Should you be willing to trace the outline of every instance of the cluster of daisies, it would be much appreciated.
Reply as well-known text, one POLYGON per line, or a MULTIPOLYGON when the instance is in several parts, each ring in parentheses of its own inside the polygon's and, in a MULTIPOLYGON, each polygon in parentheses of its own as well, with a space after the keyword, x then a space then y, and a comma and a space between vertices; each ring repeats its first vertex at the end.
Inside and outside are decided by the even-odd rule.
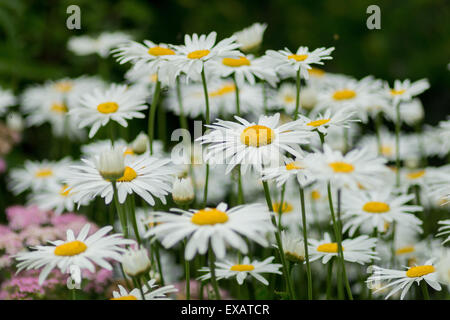
MULTIPOLYGON (((450 241, 450 167, 447 160, 450 153, 450 119, 432 127, 424 124, 424 108, 418 96, 430 87, 428 80, 388 82, 369 76, 359 80, 346 75, 330 73, 318 68, 332 58, 334 48, 261 50, 262 37, 268 25, 257 23, 218 42, 216 33, 185 35, 183 44, 155 43, 149 40, 137 43, 126 33, 104 33, 96 38, 85 36, 70 39, 68 49, 78 55, 97 54, 104 58, 111 55, 118 63, 130 65, 122 83, 107 83, 99 77, 91 76, 53 80, 26 89, 18 99, 9 91, 0 91, 0 114, 12 113, 12 107, 18 104, 24 119, 13 122, 22 129, 50 124, 53 135, 48 142, 56 146, 55 156, 40 161, 30 160, 8 171, 8 189, 16 195, 24 195, 28 205, 56 215, 72 212, 87 216, 101 227, 93 233, 88 222, 77 230, 68 228, 63 237, 24 247, 12 256, 11 272, 39 271, 39 286, 56 272, 67 274, 78 285, 84 284, 82 271, 110 270, 117 285, 111 294, 105 292, 99 297, 120 300, 187 299, 307 299, 450 298, 450 249, 444 245, 450 241), (169 134, 166 130, 166 112, 178 117, 184 140, 170 149, 169 134), (192 127, 197 137, 189 140, 192 127), (136 127, 143 130, 134 137, 136 127), (431 158, 438 166, 428 165, 431 158)), ((77 288, 68 287, 77 298, 77 288)))

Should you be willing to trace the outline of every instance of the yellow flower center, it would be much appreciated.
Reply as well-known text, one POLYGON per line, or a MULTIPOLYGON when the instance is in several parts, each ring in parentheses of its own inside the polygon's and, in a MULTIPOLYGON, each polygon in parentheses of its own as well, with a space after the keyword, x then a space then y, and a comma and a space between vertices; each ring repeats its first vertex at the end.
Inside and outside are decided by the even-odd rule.
POLYGON ((256 268, 252 265, 242 264, 235 264, 237 265, 233 265, 230 269, 232 271, 240 271, 238 272, 251 271, 255 269, 256 268))
POLYGON ((155 56, 173 55, 176 53, 172 50, 171 49, 158 46, 156 46, 151 48, 148 51, 149 54, 155 56))
POLYGON ((253 125, 243 130, 240 137, 241 142, 248 146, 257 147, 264 146, 272 143, 275 137, 274 131, 270 128, 266 126, 260 125, 253 125))
POLYGON ((319 191, 315 190, 314 189, 311 193, 311 198, 314 200, 316 200, 320 199, 321 196, 319 191))
POLYGON ((425 170, 419 170, 419 171, 408 173, 407 176, 408 178, 414 180, 412 179, 417 179, 423 176, 424 176, 425 172, 425 170))
POLYGON ((68 111, 68 109, 66 105, 62 103, 53 103, 51 107, 51 110, 56 113, 67 113, 68 111))
POLYGON ((415 250, 414 246, 407 246, 400 248, 395 251, 396 255, 400 255, 414 252, 415 250))
POLYGON ((106 103, 101 103, 97 106, 97 110, 100 112, 105 114, 112 113, 116 112, 118 109, 118 104, 114 102, 104 102, 106 103))
POLYGON ((297 61, 298 62, 303 61, 309 56, 305 54, 300 55, 294 54, 288 56, 288 59, 293 59, 297 61))
POLYGON ((289 163, 285 165, 286 169, 286 170, 290 171, 291 170, 304 169, 300 166, 297 166, 299 165, 295 162, 290 162, 292 163, 289 163))
POLYGON ((156 83, 158 79, 158 75, 156 74, 152 74, 150 77, 150 81, 156 83))
POLYGON ((285 103, 291 103, 295 101, 295 97, 291 95, 288 95, 284 96, 284 99, 285 103))
POLYGON ((54 254, 58 256, 74 256, 86 251, 87 247, 84 243, 78 240, 68 242, 58 246, 54 248, 54 254))
POLYGON ((71 82, 67 81, 62 81, 64 82, 59 82, 54 84, 55 89, 60 92, 67 92, 71 90, 73 86, 71 82))
POLYGON ((231 93, 235 91, 235 87, 234 84, 227 84, 215 91, 210 92, 209 95, 211 97, 223 96, 223 95, 231 93))
POLYGON ((204 50, 198 50, 190 52, 187 56, 190 59, 199 59, 203 57, 208 55, 210 52, 211 51, 206 49, 204 50))
POLYGON ((123 155, 124 153, 124 156, 129 155, 134 155, 134 152, 132 148, 128 148, 124 151, 123 155))
MULTIPOLYGON (((320 252, 331 253, 337 253, 338 251, 338 244, 336 243, 326 243, 318 246, 316 250, 320 252)), ((342 249, 343 250, 344 250, 343 246, 342 249)))
POLYGON ((198 225, 214 225, 220 223, 224 223, 228 221, 228 215, 224 212, 214 208, 215 209, 203 209, 196 212, 191 218, 191 222, 198 225))
POLYGON ((312 121, 307 124, 309 126, 317 127, 325 124, 329 122, 331 120, 329 119, 322 119, 318 120, 312 121))
POLYGON ((223 64, 230 67, 238 67, 246 65, 248 66, 251 64, 249 60, 246 57, 242 56, 238 58, 224 58, 222 61, 223 64))
POLYGON ((393 150, 392 147, 386 145, 382 145, 381 148, 381 153, 385 156, 389 156, 393 154, 393 150))
POLYGON ((356 92, 352 90, 346 89, 342 89, 344 90, 339 90, 334 92, 333 97, 333 99, 338 100, 346 100, 354 98, 356 96, 356 92))
POLYGON ((308 69, 308 73, 312 76, 315 76, 320 77, 324 75, 325 73, 325 71, 321 69, 317 68, 316 68, 312 67, 314 68, 308 69))
POLYGON ((273 211, 277 213, 279 213, 281 208, 281 213, 289 213, 293 211, 293 206, 289 203, 284 201, 280 209, 281 202, 274 202, 273 205, 273 211))
POLYGON ((124 296, 115 298, 111 298, 110 300, 138 300, 135 296, 131 295, 126 295, 128 296, 124 296))
POLYGON ((62 187, 60 191, 60 195, 63 196, 68 196, 71 189, 70 187, 69 189, 67 185, 66 185, 62 186, 62 187))
POLYGON ((391 89, 390 91, 391 95, 401 95, 407 90, 403 89, 399 90, 391 89))
POLYGON ((370 202, 365 203, 363 207, 363 210, 370 213, 384 213, 389 211, 390 210, 390 206, 387 203, 374 201, 370 201, 370 202))
POLYGON ((339 173, 349 173, 354 171, 354 166, 351 164, 344 162, 331 162, 333 163, 329 163, 329 165, 333 170, 334 172, 339 173))
POLYGON ((130 182, 136 178, 137 176, 137 174, 135 170, 130 167, 126 166, 124 172, 123 176, 116 181, 121 182, 130 182))
POLYGON ((50 169, 41 169, 39 170, 35 173, 35 176, 38 178, 45 178, 53 175, 53 171, 50 169))
POLYGON ((419 277, 435 272, 435 268, 431 265, 426 265, 424 266, 419 266, 411 267, 408 271, 407 269, 406 275, 411 278, 419 277))

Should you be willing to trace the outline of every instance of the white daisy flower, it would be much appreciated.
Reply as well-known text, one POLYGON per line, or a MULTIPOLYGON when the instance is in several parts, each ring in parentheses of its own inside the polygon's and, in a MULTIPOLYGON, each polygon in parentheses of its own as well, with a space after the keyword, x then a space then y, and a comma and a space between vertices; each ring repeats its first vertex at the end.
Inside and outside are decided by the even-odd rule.
MULTIPOLYGON (((417 98, 410 101, 406 101, 400 104, 400 116, 403 122, 411 126, 413 126, 420 121, 424 119, 425 113, 421 100, 417 98)), ((396 121, 396 112, 395 108, 388 108, 384 111, 388 119, 395 123, 396 121)))
POLYGON ((186 245, 185 256, 186 260, 192 260, 196 253, 205 254, 210 243, 215 254, 219 259, 224 258, 227 244, 237 249, 245 254, 248 252, 248 247, 242 236, 254 241, 263 246, 267 246, 268 243, 265 237, 266 233, 273 230, 273 226, 271 222, 270 215, 265 206, 261 204, 255 204, 243 205, 228 209, 226 203, 221 203, 215 208, 209 208, 198 210, 192 209, 189 211, 178 209, 171 209, 172 213, 160 213, 154 220, 160 224, 150 230, 146 235, 148 237, 153 235, 160 239, 162 244, 165 248, 169 248, 187 237, 189 238, 186 245))
POLYGON ((315 117, 311 119, 303 115, 299 114, 299 119, 303 122, 302 125, 303 127, 312 131, 315 130, 325 135, 327 134, 327 129, 331 127, 349 128, 349 122, 357 122, 361 120, 355 119, 351 119, 355 116, 355 111, 350 108, 344 108, 332 113, 331 109, 327 109, 323 115, 321 114, 316 115, 315 117))
MULTIPOLYGON (((124 203, 128 195, 134 193, 141 197, 148 203, 153 206, 155 203, 154 197, 158 198, 164 203, 166 203, 165 197, 171 190, 173 177, 179 170, 171 165, 171 159, 159 159, 145 154, 137 157, 124 157, 125 170, 123 176, 117 180, 118 199, 120 203, 124 203)), ((74 194, 74 201, 80 204, 91 200, 97 196, 104 198, 106 204, 111 203, 114 194, 111 182, 104 179, 96 166, 99 160, 98 156, 91 159, 82 159, 83 164, 71 166, 69 171, 64 181, 71 187, 71 190, 74 194)))
POLYGON ((403 81, 399 80, 395 80, 393 88, 390 88, 386 82, 385 87, 386 94, 393 102, 394 106, 401 102, 405 102, 410 101, 416 96, 420 94, 426 90, 430 87, 430 85, 427 79, 423 79, 412 82, 408 79, 403 81))
POLYGON ((382 268, 378 266, 372 266, 373 274, 368 278, 367 283, 369 288, 378 282, 387 280, 389 283, 376 290, 379 291, 395 286, 395 288, 384 298, 387 299, 394 294, 402 290, 400 299, 403 300, 409 290, 414 283, 420 284, 421 281, 424 281, 434 289, 440 292, 441 286, 437 279, 436 270, 432 263, 432 260, 427 260, 424 265, 415 266, 411 267, 406 270, 397 270, 382 268))
POLYGON ((308 69, 312 69, 311 64, 325 64, 321 61, 332 59, 331 54, 335 47, 332 47, 327 49, 324 47, 315 49, 314 51, 309 51, 308 47, 304 47, 300 46, 297 50, 295 54, 287 48, 278 51, 270 50, 266 51, 266 58, 269 63, 273 65, 278 72, 282 73, 286 72, 295 77, 296 73, 300 71, 300 75, 305 79, 309 79, 309 74, 308 69))
POLYGON ((145 104, 145 97, 141 90, 136 90, 125 85, 112 84, 109 88, 105 90, 95 89, 91 92, 85 94, 80 97, 80 104, 70 110, 69 114, 74 116, 77 120, 80 128, 90 126, 89 138, 92 138, 102 125, 104 126, 111 120, 115 121, 124 127, 128 126, 127 120, 135 118, 145 118, 145 114, 139 111, 145 110, 149 107, 145 104))
POLYGON ((59 186, 67 170, 72 163, 70 159, 66 158, 59 161, 52 161, 44 160, 40 162, 26 160, 23 168, 17 169, 12 169, 9 177, 8 188, 15 194, 19 194, 28 189, 35 191, 43 190, 49 187, 59 186))
MULTIPOLYGON (((294 263, 302 263, 305 259, 305 250, 304 243, 301 237, 297 235, 294 235, 292 231, 289 232, 284 229, 281 233, 281 239, 283 250, 285 255, 288 260, 294 263)), ((276 244, 272 245, 277 248, 279 247, 276 244)))
POLYGON ((8 107, 15 105, 17 103, 17 99, 16 98, 13 94, 11 90, 7 90, 3 89, 0 86, 0 115, 2 115, 6 113, 8 107))
MULTIPOLYGON (((361 264, 365 264, 370 262, 373 260, 379 260, 377 253, 374 249, 376 246, 377 238, 369 238, 366 234, 353 239, 346 239, 342 241, 342 246, 344 261, 353 262, 361 264)), ((328 233, 325 233, 324 239, 319 241, 314 239, 309 239, 309 257, 311 262, 321 259, 323 264, 327 263, 334 257, 338 257, 338 245, 336 242, 332 242, 328 233)))
POLYGON ((268 167, 264 168, 262 172, 262 176, 263 180, 275 180, 279 188, 286 183, 290 177, 296 176, 298 182, 301 186, 305 186, 310 183, 314 181, 313 177, 302 158, 293 159, 285 157, 283 166, 275 167, 268 167))
POLYGON ((329 182, 337 189, 346 187, 357 191, 361 186, 367 189, 379 186, 384 183, 383 176, 390 172, 385 165, 386 159, 374 156, 373 154, 369 153, 367 148, 359 149, 355 149, 351 151, 344 156, 341 152, 332 150, 327 144, 324 144, 323 153, 314 153, 304 159, 309 169, 318 181, 329 182))
POLYGON ((347 221, 343 227, 343 232, 348 230, 351 237, 358 229, 362 224, 369 224, 369 230, 375 229, 379 232, 384 232, 386 223, 391 224, 395 222, 398 224, 404 225, 421 233, 421 227, 422 221, 416 217, 413 213, 422 211, 424 209, 420 206, 406 204, 415 198, 413 194, 406 194, 397 196, 393 194, 391 188, 385 188, 376 190, 349 192, 343 193, 342 210, 344 213, 342 219, 347 221))
POLYGON ((18 272, 24 269, 28 270, 33 269, 39 269, 43 267, 39 277, 39 283, 42 284, 49 274, 55 267, 59 268, 62 273, 66 273, 71 266, 77 266, 81 269, 87 269, 91 272, 95 272, 95 264, 108 270, 112 270, 112 266, 108 260, 113 260, 120 261, 121 257, 120 253, 126 250, 120 246, 136 243, 133 240, 123 239, 120 234, 113 234, 106 236, 106 234, 112 230, 112 226, 106 226, 89 236, 90 224, 86 224, 81 230, 76 238, 72 230, 67 230, 67 240, 50 241, 50 245, 44 246, 40 245, 33 248, 35 250, 28 252, 20 252, 15 257, 18 262, 18 272))
POLYGON ((309 137, 313 134, 310 132, 296 130, 298 126, 298 122, 293 121, 279 126, 280 114, 278 113, 273 116, 260 116, 258 123, 250 122, 242 118, 235 116, 239 123, 229 121, 219 120, 214 124, 206 126, 214 130, 196 140, 203 144, 209 143, 206 160, 214 159, 222 161, 227 164, 227 173, 231 171, 234 166, 241 163, 241 168, 245 173, 250 165, 260 173, 264 165, 279 163, 281 153, 286 152, 297 157, 301 157, 301 151, 298 144, 305 144, 309 143, 309 137))
MULTIPOLYGON (((241 263, 235 263, 228 260, 215 262, 216 267, 215 272, 217 280, 235 277, 239 285, 243 284, 248 275, 253 277, 262 283, 267 286, 269 283, 260 273, 266 273, 283 274, 279 270, 282 264, 276 264, 270 263, 274 260, 273 256, 261 261, 255 260, 251 261, 248 257, 244 257, 241 263)), ((205 267, 198 270, 200 272, 209 272, 198 279, 202 281, 211 278, 210 267, 205 267)))
POLYGON ((237 43, 240 44, 240 49, 244 52, 250 52, 255 51, 259 48, 261 44, 263 39, 263 35, 267 27, 266 23, 260 24, 262 23, 255 23, 250 26, 242 30, 235 33, 234 34, 237 43))
POLYGON ((131 38, 128 34, 121 32, 104 32, 95 37, 90 36, 86 35, 78 36, 72 36, 69 40, 67 44, 68 49, 77 55, 81 56, 93 54, 97 54, 104 58, 108 56, 111 50, 122 43, 129 41, 131 38))
POLYGON ((203 70, 205 62, 213 58, 235 57, 242 54, 237 49, 240 45, 235 42, 237 38, 233 36, 222 40, 215 45, 217 33, 212 31, 209 35, 198 35, 194 33, 192 36, 186 34, 184 40, 184 45, 172 46, 176 52, 176 55, 172 56, 170 64, 176 68, 175 73, 176 75, 183 71, 186 75, 186 82, 189 78, 200 79, 200 75, 203 70))
POLYGON ((118 285, 119 291, 113 291, 113 297, 109 300, 171 300, 165 295, 177 292, 179 291, 173 285, 169 285, 152 290, 150 290, 158 286, 154 283, 156 283, 156 279, 150 279, 147 283, 143 284, 142 288, 143 290, 144 296, 143 298, 140 289, 135 288, 129 292, 122 286, 118 285))

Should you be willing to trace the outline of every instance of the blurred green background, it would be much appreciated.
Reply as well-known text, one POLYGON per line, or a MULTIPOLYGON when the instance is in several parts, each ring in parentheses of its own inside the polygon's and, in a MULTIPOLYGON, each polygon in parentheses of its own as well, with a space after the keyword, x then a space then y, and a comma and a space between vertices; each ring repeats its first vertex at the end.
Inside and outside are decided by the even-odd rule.
MULTIPOLYGON (((66 44, 69 36, 119 30, 130 32, 137 40, 150 39, 157 42, 180 43, 185 33, 205 33, 215 30, 221 39, 255 22, 267 22, 268 26, 264 40, 263 49, 280 49, 286 46, 293 50, 302 44, 313 48, 321 46, 335 46, 334 59, 326 63, 326 70, 347 74, 360 78, 369 74, 388 80, 410 78, 414 80, 425 77, 429 78, 432 86, 422 97, 427 113, 426 123, 437 123, 450 111, 450 72, 447 68, 450 58, 450 0, 418 0, 396 1, 352 0, 343 1, 329 0, 282 0, 274 1, 252 0, 247 1, 237 0, 176 0, 154 1, 130 0, 107 1, 97 0, 0 0, 0 84, 18 91, 30 83, 84 74, 93 74, 99 71, 100 58, 96 56, 78 57, 67 51, 66 44), (67 30, 66 25, 66 9, 71 3, 81 7, 81 30, 67 30), (381 7, 381 30, 370 30, 366 27, 367 7, 375 3, 381 7)), ((125 66, 120 66, 108 57, 109 74, 103 69, 103 76, 113 81, 121 81, 125 66)))

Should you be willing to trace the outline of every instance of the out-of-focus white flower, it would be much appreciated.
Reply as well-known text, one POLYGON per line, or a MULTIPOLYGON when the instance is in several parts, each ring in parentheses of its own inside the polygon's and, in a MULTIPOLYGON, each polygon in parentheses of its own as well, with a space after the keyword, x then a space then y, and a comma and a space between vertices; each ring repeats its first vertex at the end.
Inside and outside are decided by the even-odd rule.
POLYGON ((255 23, 250 26, 242 30, 235 33, 234 34, 237 43, 240 44, 240 49, 244 52, 252 52, 257 50, 261 45, 263 39, 263 35, 267 27, 266 23, 260 24, 262 23, 255 23))

